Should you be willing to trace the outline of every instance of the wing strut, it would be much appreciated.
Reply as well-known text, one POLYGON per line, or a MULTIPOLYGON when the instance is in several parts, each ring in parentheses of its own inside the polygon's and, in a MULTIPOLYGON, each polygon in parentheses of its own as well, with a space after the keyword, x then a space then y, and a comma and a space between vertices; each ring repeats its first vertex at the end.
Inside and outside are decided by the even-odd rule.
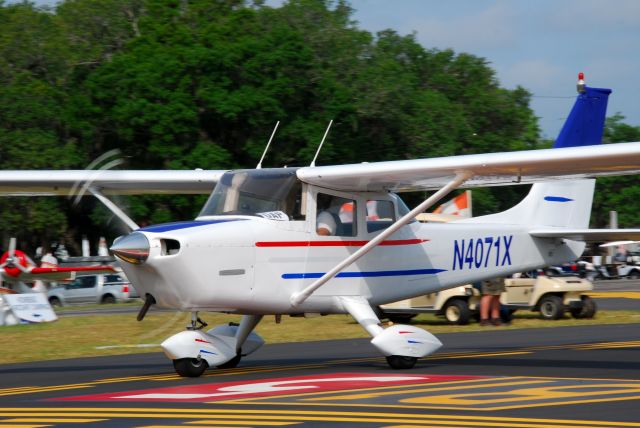
POLYGON ((314 292, 341 271, 363 256, 418 215, 436 203, 450 192, 460 186, 474 174, 468 172, 458 172, 454 179, 397 221, 350 256, 345 259, 306 288, 299 292, 293 294, 291 298, 291 305, 296 306, 302 303, 314 292))
POLYGON ((135 230, 139 229, 139 226, 123 211, 114 203, 100 192, 99 190, 92 186, 88 187, 89 192, 95 196, 101 202, 113 213, 125 223, 131 230, 135 230))

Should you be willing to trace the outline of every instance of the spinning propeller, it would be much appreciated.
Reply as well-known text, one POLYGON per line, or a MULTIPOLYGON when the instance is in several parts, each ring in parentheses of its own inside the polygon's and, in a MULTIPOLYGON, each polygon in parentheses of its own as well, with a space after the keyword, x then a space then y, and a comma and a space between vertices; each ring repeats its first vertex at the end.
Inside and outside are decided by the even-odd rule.
POLYGON ((3 254, 0 260, 0 269, 4 269, 6 274, 13 277, 17 277, 22 273, 28 272, 27 267, 29 263, 27 255, 22 251, 16 249, 16 237, 11 237, 9 245, 9 250, 3 254))

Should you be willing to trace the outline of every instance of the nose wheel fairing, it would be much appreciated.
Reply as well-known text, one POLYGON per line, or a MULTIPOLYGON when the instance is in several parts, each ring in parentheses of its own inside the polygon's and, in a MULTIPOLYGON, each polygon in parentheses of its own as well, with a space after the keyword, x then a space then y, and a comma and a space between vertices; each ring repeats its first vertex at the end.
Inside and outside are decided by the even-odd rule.
POLYGON ((161 346, 168 358, 174 361, 178 375, 194 377, 189 374, 183 374, 176 364, 189 366, 189 370, 181 370, 185 373, 192 373, 191 366, 196 367, 201 374, 203 370, 198 363, 203 360, 210 367, 219 367, 235 359, 239 361, 239 357, 251 354, 264 344, 264 340, 259 335, 252 331, 263 316, 247 315, 243 319, 240 325, 228 324, 218 326, 205 332, 198 330, 187 330, 174 335, 164 341, 161 346))

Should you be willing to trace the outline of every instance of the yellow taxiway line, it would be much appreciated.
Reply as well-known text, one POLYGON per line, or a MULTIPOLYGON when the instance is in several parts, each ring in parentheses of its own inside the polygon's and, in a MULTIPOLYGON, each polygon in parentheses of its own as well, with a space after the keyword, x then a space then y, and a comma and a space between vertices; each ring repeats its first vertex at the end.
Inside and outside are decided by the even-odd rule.
MULTIPOLYGON (((527 418, 488 416, 439 414, 426 414, 338 411, 333 411, 246 409, 190 409, 178 408, 174 409, 128 408, 67 408, 63 409, 41 408, 0 408, 0 417, 23 415, 22 419, 36 419, 45 423, 65 418, 78 422, 83 418, 110 419, 116 418, 165 419, 194 419, 183 423, 182 427, 200 425, 210 428, 212 424, 229 425, 249 425, 280 426, 306 422, 341 422, 391 424, 395 427, 454 426, 468 427, 475 426, 533 428, 539 427, 558 428, 567 428, 590 427, 594 428, 615 427, 640 427, 640 422, 632 422, 527 418)), ((6 423, 14 420, 0 420, 0 427, 6 428, 6 423)), ((156 427, 161 425, 145 425, 145 428, 156 427)))

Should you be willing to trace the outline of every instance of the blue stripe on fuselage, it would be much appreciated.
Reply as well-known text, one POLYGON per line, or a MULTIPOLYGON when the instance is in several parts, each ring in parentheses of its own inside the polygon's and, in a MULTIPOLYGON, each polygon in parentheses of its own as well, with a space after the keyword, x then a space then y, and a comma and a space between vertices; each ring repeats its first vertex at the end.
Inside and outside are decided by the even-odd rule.
POLYGON ((158 233, 182 229, 202 226, 220 223, 230 222, 234 221, 247 220, 240 218, 233 219, 207 220, 197 221, 199 220, 192 221, 188 221, 168 223, 161 224, 149 226, 140 229, 137 231, 158 233))
MULTIPOLYGON (((336 278, 355 278, 378 277, 398 276, 421 275, 426 275, 438 274, 447 270, 442 269, 414 269, 410 270, 380 271, 356 272, 341 272, 336 275, 336 278)), ((325 273, 288 273, 282 275, 282 279, 314 279, 322 277, 325 273)))
POLYGON ((545 196, 544 199, 545 201, 556 202, 569 202, 574 200, 569 198, 564 197, 554 196, 545 196))

